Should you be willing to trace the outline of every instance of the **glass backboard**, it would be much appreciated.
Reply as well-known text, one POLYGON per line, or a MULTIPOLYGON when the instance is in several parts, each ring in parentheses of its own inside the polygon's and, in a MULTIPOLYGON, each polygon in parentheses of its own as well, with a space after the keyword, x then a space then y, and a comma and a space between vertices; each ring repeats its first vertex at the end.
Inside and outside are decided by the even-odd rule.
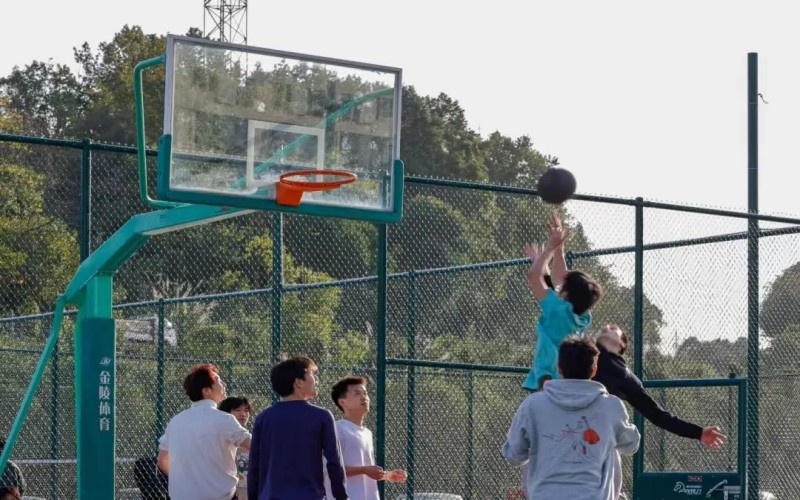
POLYGON ((399 160, 401 69, 170 35, 167 42, 164 135, 159 149, 158 198, 171 201, 294 212, 391 222, 398 220, 402 209, 402 164, 399 160), (305 193, 299 207, 283 207, 275 202, 276 183, 282 174, 308 169, 345 171, 357 174, 357 181, 332 190, 305 193))

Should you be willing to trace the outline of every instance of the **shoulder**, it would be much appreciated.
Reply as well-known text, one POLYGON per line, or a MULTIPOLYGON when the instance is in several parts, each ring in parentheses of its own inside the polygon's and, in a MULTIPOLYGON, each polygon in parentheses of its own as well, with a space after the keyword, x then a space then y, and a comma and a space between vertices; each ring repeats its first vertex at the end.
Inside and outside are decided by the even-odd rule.
POLYGON ((605 407, 610 410, 614 411, 618 413, 628 413, 623 402, 620 398, 614 395, 606 393, 600 397, 605 407))
POLYGON ((334 421, 334 417, 332 412, 325 408, 310 403, 305 407, 306 411, 315 417, 323 420, 327 420, 334 421))

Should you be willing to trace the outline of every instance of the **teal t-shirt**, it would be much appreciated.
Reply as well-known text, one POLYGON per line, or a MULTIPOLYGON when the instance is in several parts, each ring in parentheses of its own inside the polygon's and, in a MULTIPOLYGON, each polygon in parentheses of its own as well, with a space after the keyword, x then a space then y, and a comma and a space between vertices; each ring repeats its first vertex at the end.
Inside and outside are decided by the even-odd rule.
POLYGON ((557 366, 559 345, 566 338, 571 335, 583 333, 591 323, 591 313, 587 311, 580 315, 575 314, 571 303, 558 296, 554 290, 548 289, 545 298, 540 301, 541 315, 536 327, 537 340, 533 357, 532 367, 523 384, 524 389, 537 390, 539 386, 538 382, 543 376, 548 375, 554 379, 559 378, 557 366))

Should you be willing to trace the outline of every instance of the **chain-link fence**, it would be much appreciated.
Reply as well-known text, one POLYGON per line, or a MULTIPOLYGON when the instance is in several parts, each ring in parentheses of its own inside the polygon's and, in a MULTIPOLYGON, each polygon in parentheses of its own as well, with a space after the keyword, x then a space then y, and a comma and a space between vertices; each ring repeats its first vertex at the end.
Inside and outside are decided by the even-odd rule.
MULTIPOLYGON (((408 178, 403 222, 388 228, 386 301, 381 300, 379 232, 372 223, 259 213, 156 237, 136 254, 115 275, 114 298, 117 323, 117 489, 119 498, 163 498, 165 479, 156 472, 157 440, 170 418, 188 405, 180 387, 184 375, 195 363, 212 362, 219 366, 232 395, 249 397, 258 412, 272 403, 267 372, 280 354, 309 354, 320 364, 322 393, 317 403, 338 413, 326 392, 336 380, 353 372, 368 375, 375 409, 385 408, 385 436, 378 433, 377 410, 368 417, 387 467, 407 469, 408 483, 386 485, 386 497, 393 500, 424 492, 453 494, 469 500, 514 498, 521 485, 521 471, 506 464, 499 453, 511 418, 526 394, 519 385, 531 361, 538 310, 524 280, 528 263, 519 256, 523 243, 543 240, 550 208, 525 188, 475 185, 466 182, 408 178), (384 394, 375 393, 380 380, 386 381, 384 394)), ((747 409, 740 409, 732 387, 650 389, 652 396, 673 413, 702 425, 720 425, 731 438, 722 451, 709 451, 696 442, 672 436, 646 425, 644 471, 735 471, 737 457, 736 421, 743 410, 757 426, 748 439, 749 450, 759 452, 750 479, 783 499, 800 497, 800 423, 793 417, 800 407, 800 295, 800 240, 792 219, 765 216, 760 234, 747 233, 747 219, 728 212, 693 213, 681 207, 597 197, 570 201, 564 215, 571 232, 568 261, 602 281, 606 294, 594 312, 594 325, 615 322, 635 335, 627 360, 646 379, 705 379, 756 374, 747 409), (757 344, 748 310, 755 295, 761 307, 757 344), (758 236, 758 261, 749 261, 748 242, 758 236), (758 290, 748 290, 748 273, 758 269, 758 290)), ((0 362, 6 384, 0 428, 8 433, 48 334, 55 297, 72 277, 78 262, 144 207, 139 203, 135 153, 129 148, 88 143, 4 138, 0 145, 4 195, 17 201, 0 205, 0 362)), ((26 495, 55 499, 74 498, 76 472, 72 342, 75 315, 67 313, 59 342, 11 457, 27 481, 26 495)), ((632 460, 626 460, 626 488, 630 493, 632 460)))

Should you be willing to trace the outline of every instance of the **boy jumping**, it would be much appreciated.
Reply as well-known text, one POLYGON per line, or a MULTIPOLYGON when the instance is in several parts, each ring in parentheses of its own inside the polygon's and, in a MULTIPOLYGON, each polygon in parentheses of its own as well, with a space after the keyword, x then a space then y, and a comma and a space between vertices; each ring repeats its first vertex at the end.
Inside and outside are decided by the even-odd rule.
POLYGON ((527 245, 523 250, 533 263, 527 274, 528 284, 541 308, 541 315, 536 327, 537 339, 531 370, 523 384, 523 388, 533 391, 541 389, 545 381, 558 378, 557 365, 558 344, 569 335, 583 333, 591 322, 590 310, 598 301, 602 294, 602 287, 588 275, 579 271, 567 271, 563 244, 568 237, 558 216, 554 211, 549 227, 549 238, 546 246, 527 245), (554 260, 554 272, 548 277, 550 259, 554 260))
POLYGON ((528 396, 517 411, 502 450, 503 456, 513 465, 523 465, 529 462, 526 480, 526 489, 529 498, 567 498, 571 500, 614 500, 613 464, 616 453, 631 455, 637 451, 640 438, 637 428, 630 423, 627 412, 621 400, 608 394, 602 384, 591 380, 597 369, 599 351, 591 339, 574 337, 566 340, 560 345, 558 355, 558 369, 563 379, 549 381, 542 390, 528 396))

